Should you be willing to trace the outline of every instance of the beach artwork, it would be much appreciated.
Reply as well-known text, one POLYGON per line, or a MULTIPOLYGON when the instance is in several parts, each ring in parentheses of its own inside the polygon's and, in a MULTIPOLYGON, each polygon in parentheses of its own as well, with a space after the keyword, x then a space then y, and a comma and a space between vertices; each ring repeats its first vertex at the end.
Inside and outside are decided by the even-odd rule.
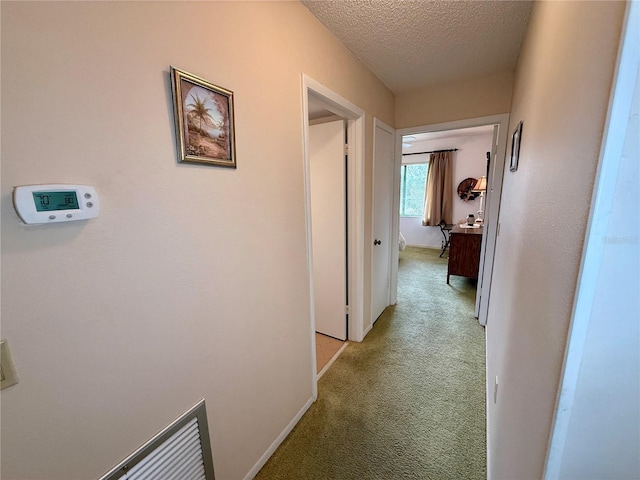
POLYGON ((233 93, 209 83, 199 78, 176 69, 172 69, 172 80, 174 92, 177 126, 177 133, 179 138, 180 162, 209 164, 236 168, 235 158, 233 131, 233 93))

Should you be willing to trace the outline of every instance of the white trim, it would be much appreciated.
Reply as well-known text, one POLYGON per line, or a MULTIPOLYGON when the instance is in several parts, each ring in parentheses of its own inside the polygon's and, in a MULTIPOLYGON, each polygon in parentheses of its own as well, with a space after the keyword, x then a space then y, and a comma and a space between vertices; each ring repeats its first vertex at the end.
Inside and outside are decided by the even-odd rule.
POLYGON ((311 229, 310 166, 308 146, 309 142, 309 112, 308 99, 311 94, 322 103, 329 111, 347 120, 349 159, 347 166, 348 176, 347 184, 348 206, 348 259, 349 324, 347 339, 361 342, 364 337, 364 232, 365 206, 364 198, 365 186, 364 172, 365 130, 364 111, 328 88, 302 73, 302 106, 304 182, 306 242, 310 304, 310 327, 312 391, 314 402, 317 397, 316 355, 315 340, 315 306, 313 292, 313 253, 311 229))
POLYGON ((350 307, 348 339, 359 342, 364 339, 364 285, 365 281, 364 264, 365 220, 365 122, 364 111, 357 109, 362 113, 358 118, 348 121, 348 143, 349 147, 348 180, 349 203, 348 210, 349 245, 349 301, 350 307))
MULTIPOLYGON (((309 121, 308 90, 303 76, 302 112, 303 134, 303 178, 305 197, 304 207, 305 211, 305 225, 307 257, 307 267, 309 287, 310 315, 310 324, 311 366, 313 375, 315 374, 317 357, 315 339, 315 308, 313 274, 313 258, 311 240, 311 202, 309 193, 310 191, 310 163, 308 150, 309 140, 309 121)), ((314 402, 317 398, 317 383, 315 380, 312 384, 312 399, 314 402)))
POLYGON ((492 139, 492 153, 495 148, 495 156, 490 163, 490 190, 485 198, 485 219, 489 219, 485 223, 484 233, 481 244, 481 261, 479 271, 480 298, 476 303, 474 311, 481 325, 485 326, 488 320, 488 313, 490 298, 490 293, 498 231, 501 195, 503 185, 506 159, 506 148, 509 136, 509 115, 505 114, 503 120, 495 124, 498 128, 497 139, 492 139))
POLYGON ((598 275, 603 258, 604 238, 608 233, 611 206, 615 197, 619 165, 622 155, 634 90, 640 66, 640 46, 637 41, 637 33, 640 29, 640 3, 635 1, 628 3, 618 54, 617 68, 611 90, 608 113, 602 141, 594 190, 592 196, 591 211, 585 237, 585 245, 581 263, 564 361, 561 384, 558 390, 556 412, 548 447, 544 478, 551 480, 559 477, 585 343, 589 326, 590 314, 599 276, 598 275))
MULTIPOLYGON (((406 129, 396 130, 395 147, 395 156, 393 180, 393 193, 392 216, 391 224, 392 232, 400 232, 400 181, 402 162, 402 137, 404 134, 399 132, 406 129)), ((397 247, 392 254, 392 259, 390 277, 390 303, 393 305, 397 304, 398 269, 399 263, 399 250, 397 247)))
MULTIPOLYGON (((504 168, 506 148, 508 137, 509 113, 467 119, 435 124, 398 129, 396 133, 396 154, 395 183, 397 187, 397 192, 394 191, 394 198, 397 204, 393 210, 393 228, 399 231, 399 200, 400 168, 402 161, 402 136, 411 134, 437 132, 489 125, 499 125, 497 155, 492 168, 497 169, 494 178, 501 178, 504 168)), ((482 325, 486 325, 490 294, 493 259, 496 244, 502 181, 500 181, 499 186, 487 200, 485 209, 488 220, 485 224, 481 253, 481 258, 485 258, 482 282, 482 296, 478 319, 482 325), (489 251, 485 255, 485 250, 489 251)), ((395 271, 391 285, 392 296, 397 295, 397 263, 391 266, 395 271)))
MULTIPOLYGON (((390 229, 389 242, 387 246, 388 252, 388 260, 387 270, 389 281, 387 288, 387 292, 386 307, 396 303, 397 291, 392 300, 392 290, 391 285, 394 285, 393 275, 397 276, 397 268, 393 269, 393 265, 398 263, 398 237, 399 228, 393 228, 394 222, 394 216, 392 212, 389 224, 390 229)), ((376 167, 377 163, 376 158, 376 130, 378 127, 395 137, 395 129, 391 127, 376 117, 374 117, 373 128, 373 181, 371 219, 372 229, 375 224, 375 203, 376 167)), ((377 317, 374 319, 373 304, 373 278, 370 283, 370 307, 371 313, 370 324, 367 332, 371 329, 377 317)), ((395 173, 390 180, 392 183, 391 193, 393 202, 391 207, 393 210, 395 203, 395 189, 394 185, 395 173)), ((373 258, 375 249, 371 248, 371 264, 373 269, 373 258)), ((394 141, 393 146, 394 157, 395 155, 396 145, 394 141)), ((398 283, 396 278, 395 284, 398 283)))
POLYGON ((395 134, 395 129, 388 125, 377 117, 374 117, 374 127, 378 126, 379 127, 391 134, 395 134))
POLYGON ((267 450, 260 458, 244 478, 244 480, 252 480, 266 463, 280 445, 289 434, 302 417, 314 402, 315 398, 312 397, 308 399, 304 406, 302 408, 289 423, 267 450))
POLYGON ((319 82, 304 74, 302 74, 303 87, 306 87, 307 90, 318 97, 329 106, 329 110, 333 113, 344 118, 354 119, 364 116, 365 111, 333 91, 319 82))
POLYGON ((345 341, 343 345, 341 347, 321 370, 317 375, 317 379, 319 380, 326 372, 329 368, 337 359, 347 346, 348 342, 349 341, 345 341))
MULTIPOLYGON (((490 424, 489 417, 490 399, 493 395, 494 389, 489 387, 489 371, 488 364, 485 357, 485 388, 486 392, 485 399, 485 412, 486 434, 486 462, 487 474, 486 478, 489 480, 493 479, 491 468, 492 462, 490 462, 491 456, 491 443, 488 439, 492 438, 490 434, 490 424)), ((485 334, 485 352, 488 352, 488 336, 485 334)))
POLYGON ((369 324, 365 329, 363 333, 363 339, 368 334, 373 327, 373 324, 369 324))

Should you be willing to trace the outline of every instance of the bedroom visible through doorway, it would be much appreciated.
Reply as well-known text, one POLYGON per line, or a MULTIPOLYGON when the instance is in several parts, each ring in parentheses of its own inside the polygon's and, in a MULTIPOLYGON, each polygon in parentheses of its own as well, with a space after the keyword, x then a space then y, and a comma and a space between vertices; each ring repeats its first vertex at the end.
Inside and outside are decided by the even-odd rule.
MULTIPOLYGON (((425 190, 431 151, 452 150, 451 166, 452 172, 452 217, 447 219, 446 224, 455 224, 467 219, 469 213, 477 217, 480 207, 480 194, 471 192, 471 188, 480 177, 487 176, 488 166, 487 153, 492 151, 493 125, 428 133, 419 133, 403 136, 400 190, 400 230, 409 246, 438 249, 442 249, 445 239, 439 226, 422 226, 425 201, 425 190)), ((445 250, 443 257, 447 254, 445 250)))
MULTIPOLYGON (((486 325, 498 221, 507 139, 508 113, 438 124, 412 127, 398 130, 396 140, 398 154, 396 158, 397 185, 399 185, 402 164, 428 163, 430 152, 448 150, 452 153, 453 177, 451 181, 453 207, 449 228, 462 224, 469 214, 476 216, 481 209, 483 218, 480 250, 477 271, 470 274, 462 272, 456 273, 477 278, 478 282, 475 310, 475 315, 482 325, 486 325), (484 196, 474 196, 473 187, 468 187, 482 177, 486 178, 487 185, 484 196), (463 158, 469 154, 471 159, 469 164, 464 163, 463 158)), ((449 236, 438 225, 427 227, 422 226, 422 217, 400 216, 400 195, 398 191, 394 210, 395 216, 394 224, 406 239, 406 244, 427 248, 438 248, 441 252, 449 236)), ((392 297, 398 285, 392 284, 392 297)))

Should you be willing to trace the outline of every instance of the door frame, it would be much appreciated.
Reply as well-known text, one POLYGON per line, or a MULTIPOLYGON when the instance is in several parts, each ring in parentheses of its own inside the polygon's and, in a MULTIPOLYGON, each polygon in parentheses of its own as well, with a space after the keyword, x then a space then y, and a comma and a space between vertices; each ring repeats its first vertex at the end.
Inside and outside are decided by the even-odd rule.
MULTIPOLYGON (((396 131, 396 152, 394 174, 394 182, 393 231, 399 231, 399 204, 400 172, 402 157, 402 137, 406 135, 444 131, 490 125, 498 125, 497 152, 494 163, 495 173, 494 177, 502 179, 504 174, 506 146, 508 141, 509 113, 472 118, 442 123, 403 128, 396 131)), ((483 286, 478 294, 482 295, 478 319, 482 325, 486 325, 494 260, 495 248, 498 230, 502 183, 500 181, 500 188, 493 192, 485 204, 488 220, 485 224, 481 252, 481 259, 484 265, 483 276, 478 283, 483 286)), ((398 249, 394 249, 392 266, 391 289, 391 299, 392 304, 397 302, 398 249)))
POLYGON ((347 253, 349 316, 347 340, 362 341, 364 337, 364 243, 365 197, 364 155, 365 149, 365 111, 306 74, 302 74, 302 99, 304 200, 307 259, 307 270, 310 300, 310 336, 312 357, 311 361, 313 393, 314 402, 317 397, 316 351, 315 344, 315 314, 313 288, 313 249, 311 231, 310 165, 309 152, 309 95, 320 101, 327 110, 347 120, 347 141, 348 149, 347 172, 347 253))
MULTIPOLYGON (((394 261, 393 250, 398 250, 398 235, 393 233, 400 230, 393 228, 394 220, 393 210, 391 210, 391 216, 389 220, 389 225, 391 229, 389 237, 389 241, 386 247, 389 251, 388 258, 387 272, 389 281, 386 293, 387 295, 386 306, 392 305, 391 294, 393 282, 392 275, 394 270, 392 266, 394 261)), ((395 169, 396 143, 395 138, 396 130, 385 123, 376 117, 374 117, 373 128, 373 176, 372 185, 375 187, 376 169, 377 163, 376 152, 377 128, 380 128, 392 135, 394 162, 394 173, 395 169)), ((371 313, 370 323, 366 328, 365 335, 373 326, 378 317, 374 318, 373 307, 374 298, 373 291, 373 277, 374 273, 372 270, 372 276, 370 284, 371 295, 370 296, 370 309, 371 313)), ((371 224, 373 229, 375 225, 375 199, 376 193, 374 188, 372 191, 372 199, 371 224)), ((396 195, 395 188, 395 173, 390 177, 391 186, 390 191, 393 199, 396 195)), ((375 252, 375 248, 371 249, 371 264, 373 270, 373 259, 375 252)), ((392 202, 391 209, 394 209, 394 202, 392 202)))

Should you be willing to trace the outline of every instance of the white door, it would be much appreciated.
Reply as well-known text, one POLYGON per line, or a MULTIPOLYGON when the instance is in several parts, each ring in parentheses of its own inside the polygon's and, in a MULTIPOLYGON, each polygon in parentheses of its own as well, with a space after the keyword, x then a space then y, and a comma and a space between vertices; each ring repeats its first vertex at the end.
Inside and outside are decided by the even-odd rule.
POLYGON ((345 132, 344 120, 309 126, 310 182, 313 280, 315 323, 317 332, 343 340, 347 338, 346 298, 347 293, 346 222, 345 132))
POLYGON ((377 319, 389 304, 390 268, 391 248, 397 248, 398 234, 391 231, 392 219, 394 151, 394 130, 377 119, 374 119, 374 161, 373 218, 372 275, 371 307, 372 323, 377 319))
POLYGON ((491 283, 498 226, 498 220, 505 161, 504 155, 497 155, 498 149, 499 124, 494 127, 489 174, 487 180, 487 189, 484 207, 484 231, 482 242, 478 281, 476 298, 475 315, 481 324, 486 326, 491 283))

